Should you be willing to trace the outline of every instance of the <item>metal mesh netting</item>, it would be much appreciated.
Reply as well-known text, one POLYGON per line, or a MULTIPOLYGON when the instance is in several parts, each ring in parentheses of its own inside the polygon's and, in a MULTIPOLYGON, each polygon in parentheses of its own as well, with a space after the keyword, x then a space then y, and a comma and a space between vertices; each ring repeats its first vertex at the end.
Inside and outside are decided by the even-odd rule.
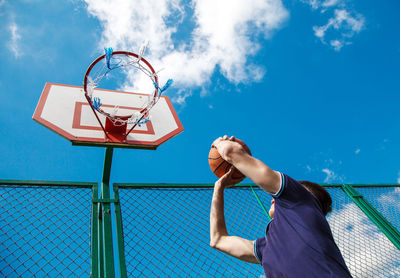
POLYGON ((367 187, 356 187, 357 191, 361 193, 367 201, 373 205, 397 230, 400 230, 400 187, 395 187, 393 186, 389 187, 385 187, 369 186, 367 187))
MULTIPOLYGON (((218 251, 209 246, 209 215, 213 190, 212 186, 185 185, 177 186, 169 185, 135 186, 119 184, 119 200, 114 207, 122 209, 123 235, 120 229, 120 222, 114 223, 117 227, 118 238, 124 237, 125 247, 125 254, 120 253, 120 260, 124 255, 128 277, 263 277, 263 268, 259 265, 246 263, 218 251)), ((49 185, 32 181, 28 186, 15 180, 14 185, 0 185, 0 277, 88 277, 91 272, 90 242, 91 222, 91 209, 92 199, 92 184, 74 185, 63 183, 49 185)), ((327 186, 333 200, 333 211, 328 216, 333 234, 347 264, 354 277, 385 277, 400 278, 400 251, 355 203, 361 196, 346 191, 344 186, 327 186)), ((258 188, 254 188, 256 194, 248 187, 237 187, 225 190, 225 212, 227 227, 230 234, 253 240, 264 235, 269 219, 256 198, 257 195, 267 210, 270 206, 271 196, 258 188)), ((355 186, 358 192, 397 228, 399 228, 400 196, 400 187, 392 186, 355 186)), ((94 240, 95 255, 103 249, 102 245, 97 246, 94 240)), ((94 266, 107 258, 94 259, 94 266)), ((96 230, 92 240, 102 235, 96 230)), ((124 277, 125 269, 122 265, 119 273, 124 277)), ((123 250, 114 243, 114 251, 123 250)), ((397 242, 400 237, 397 231, 397 242)), ((116 215, 120 220, 119 211, 116 215)))
MULTIPOLYGON (((242 262, 209 247, 209 217, 212 189, 184 189, 127 189, 119 190, 124 229, 125 252, 128 276, 133 277, 156 277, 160 276, 201 277, 227 276, 232 277, 258 277, 263 274, 262 266, 242 262)), ((252 193, 247 189, 227 190, 225 194, 225 206, 227 226, 230 233, 254 240, 262 235, 267 223, 267 219, 262 209, 258 206, 252 193)))
MULTIPOLYGON (((262 266, 244 263, 209 247, 209 216, 212 194, 212 188, 185 188, 179 189, 153 188, 145 189, 119 188, 124 230, 125 252, 128 277, 170 276, 191 277, 259 277, 263 275, 262 266)), ((400 269, 400 252, 387 238, 349 198, 340 188, 327 188, 333 199, 333 212, 327 216, 335 239, 351 272, 354 277, 399 277, 400 269)), ((230 234, 253 240, 264 235, 268 219, 264 212, 258 203, 250 188, 234 188, 225 191, 225 215, 228 230, 230 234)), ((269 208, 271 197, 261 190, 256 189, 257 194, 266 208, 269 208)))
POLYGON ((91 268, 90 255, 90 226, 92 190, 88 188, 80 188, 64 186, 35 186, 13 185, 0 185, 0 277, 89 277, 91 268))
POLYGON ((328 221, 330 224, 335 240, 340 249, 348 267, 354 277, 399 277, 400 269, 400 252, 377 227, 351 200, 340 188, 333 188, 328 190, 333 200, 332 211, 328 216, 328 221))

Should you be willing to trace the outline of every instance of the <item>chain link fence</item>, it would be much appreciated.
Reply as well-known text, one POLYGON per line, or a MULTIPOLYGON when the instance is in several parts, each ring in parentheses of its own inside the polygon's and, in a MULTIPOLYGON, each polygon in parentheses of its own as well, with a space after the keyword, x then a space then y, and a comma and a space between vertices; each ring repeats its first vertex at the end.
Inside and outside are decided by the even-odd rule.
MULTIPOLYGON (((120 188, 119 192, 123 221, 126 260, 128 276, 133 277, 219 277, 223 276, 236 277, 259 277, 263 272, 259 265, 245 263, 225 255, 209 247, 209 220, 210 204, 213 192, 212 188, 162 188, 140 189, 120 188)), ((256 205, 254 197, 249 189, 236 189, 234 190, 226 190, 226 219, 230 233, 254 239, 262 235, 268 220, 260 207, 256 205)))
POLYGON ((376 208, 396 229, 400 231, 400 213, 399 209, 400 199, 400 186, 364 186, 354 186, 364 197, 364 198, 376 208))
MULTIPOLYGON (((343 192, 341 188, 327 188, 333 200, 332 211, 327 218, 336 242, 340 249, 348 267, 353 276, 361 278, 376 277, 386 277, 399 278, 400 270, 400 251, 385 235, 349 197, 343 192)), ((398 216, 400 211, 398 206, 396 212, 398 216)), ((376 199, 376 203, 380 202, 376 199)))
MULTIPOLYGON (((263 270, 260 265, 245 263, 209 247, 209 215, 213 189, 212 185, 140 184, 114 184, 112 199, 97 196, 97 184, 89 183, 24 182, 20 181, 8 182, 0 181, 0 277, 105 277, 103 269, 110 257, 103 253, 105 242, 103 217, 108 214, 103 211, 107 203, 113 203, 113 242, 111 247, 114 251, 116 276, 127 277, 263 277, 263 270)), ((333 199, 333 211, 327 217, 336 241, 350 270, 354 277, 385 277, 400 278, 400 249, 399 245, 400 187, 395 185, 389 186, 362 186, 330 185, 326 187, 333 199), (391 224, 385 223, 385 217, 391 224)), ((225 211, 227 227, 230 234, 253 240, 264 235, 269 218, 266 212, 270 205, 271 197, 258 188, 245 185, 225 190, 225 211)))
MULTIPOLYGON (((242 262, 211 248, 209 244, 209 214, 213 189, 190 186, 178 188, 166 188, 167 185, 152 185, 148 187, 137 185, 120 184, 119 191, 124 232, 126 266, 128 277, 263 277, 262 266, 242 262)), ((333 199, 332 211, 327 218, 336 241, 351 272, 354 277, 400 277, 400 251, 339 186, 326 186, 333 199)), ((229 234, 253 240, 264 235, 269 218, 266 213, 270 205, 271 197, 260 189, 248 187, 237 187, 225 190, 225 216, 229 234)), ((362 187, 362 192, 385 216, 394 221, 394 225, 398 224, 400 213, 400 201, 397 194, 399 187, 362 187), (397 196, 397 200, 389 210, 388 203, 397 196)))
POLYGON ((92 185, 84 184, 66 185, 44 183, 39 183, 20 184, 0 185, 0 277, 89 277, 91 269, 90 252, 90 238, 92 185))

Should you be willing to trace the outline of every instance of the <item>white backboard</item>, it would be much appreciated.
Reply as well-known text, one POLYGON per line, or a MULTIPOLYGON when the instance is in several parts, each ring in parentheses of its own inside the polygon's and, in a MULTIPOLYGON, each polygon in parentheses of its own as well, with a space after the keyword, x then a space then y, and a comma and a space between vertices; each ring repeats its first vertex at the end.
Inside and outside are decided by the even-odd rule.
MULTIPOLYGON (((123 142, 110 141, 106 136, 89 104, 85 98, 83 88, 78 86, 65 85, 52 83, 46 83, 45 87, 43 91, 33 116, 34 120, 50 129, 69 140, 76 145, 108 146, 134 148, 156 149, 161 144, 183 131, 183 127, 168 97, 162 96, 150 112, 150 120, 141 126, 137 126, 131 131, 123 142)), ((147 95, 128 92, 115 91, 100 89, 95 89, 93 93, 101 99, 103 110, 113 110, 117 104, 119 107, 118 114, 131 114, 136 110, 140 110, 147 95)), ((106 118, 101 114, 96 112, 101 122, 105 125, 106 118)), ((127 131, 133 126, 128 124, 127 131)))

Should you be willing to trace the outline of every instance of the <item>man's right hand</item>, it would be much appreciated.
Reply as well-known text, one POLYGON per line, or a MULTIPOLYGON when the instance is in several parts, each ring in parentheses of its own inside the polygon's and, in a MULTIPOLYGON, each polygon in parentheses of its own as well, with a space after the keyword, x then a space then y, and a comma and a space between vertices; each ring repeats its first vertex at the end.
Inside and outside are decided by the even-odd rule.
POLYGON ((217 138, 212 144, 212 147, 215 147, 218 151, 222 158, 227 162, 232 164, 232 158, 231 156, 233 152, 247 153, 246 152, 242 145, 235 141, 235 137, 234 136, 228 137, 227 135, 223 135, 225 136, 217 138))
POLYGON ((213 142, 213 146, 216 147, 222 158, 226 161, 231 164, 243 174, 264 190, 269 193, 274 194, 279 191, 281 183, 281 178, 280 173, 272 170, 266 164, 259 160, 254 157, 245 150, 242 145, 234 141, 236 139, 233 137, 229 137, 225 135, 225 136, 218 138, 213 142))
POLYGON ((238 180, 236 178, 236 180, 232 178, 232 174, 234 170, 234 168, 235 167, 231 166, 230 170, 223 175, 220 179, 215 182, 215 187, 221 187, 224 189, 236 185, 238 180))
POLYGON ((215 140, 214 141, 212 144, 212 146, 217 147, 217 146, 220 142, 229 140, 230 141, 234 141, 235 137, 233 136, 229 137, 226 135, 222 136, 224 137, 220 137, 215 140))

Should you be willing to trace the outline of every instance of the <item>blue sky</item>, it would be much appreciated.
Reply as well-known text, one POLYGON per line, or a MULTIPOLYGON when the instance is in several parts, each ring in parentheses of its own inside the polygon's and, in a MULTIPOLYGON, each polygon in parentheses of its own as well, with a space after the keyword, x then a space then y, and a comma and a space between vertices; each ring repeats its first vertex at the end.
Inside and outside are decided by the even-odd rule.
MULTIPOLYGON (((72 146, 70 142, 32 120, 33 114, 45 83, 50 82, 81 86, 86 69, 95 58, 103 54, 104 47, 137 52, 145 40, 149 43, 145 57, 158 69, 165 68, 160 74, 163 83, 170 77, 176 82, 166 92, 171 99, 185 129, 183 133, 165 143, 155 151, 143 150, 114 149, 111 182, 213 183, 216 179, 209 168, 207 157, 213 139, 226 134, 235 136, 246 142, 254 155, 272 167, 293 177, 323 183, 400 183, 400 86, 399 82, 400 46, 398 11, 400 7, 399 1, 313 0, 264 1, 194 0, 137 0, 133 1, 117 0, 111 5, 106 0, 34 1, 0 0, 0 92, 1 100, 0 179, 58 180, 63 181, 101 181, 105 148, 72 146)), ((381 233, 371 233, 371 226, 355 205, 343 200, 341 191, 333 196, 343 206, 335 208, 328 220, 335 224, 333 233, 347 233, 338 239, 339 246, 347 246, 340 239, 353 238, 360 248, 346 253, 349 260, 362 260, 366 257, 380 262, 370 266, 379 269, 389 265, 398 268, 396 249, 388 242, 384 244, 394 252, 383 256, 369 246, 379 246, 380 251, 385 238, 381 233), (356 215, 356 222, 346 219, 345 215, 356 215), (375 245, 361 245, 374 240, 375 245), (353 224, 357 229, 346 229, 353 224)), ((399 190, 380 192, 376 202, 395 212, 399 190)))
POLYGON ((400 99, 399 71, 400 53, 399 20, 397 15, 400 5, 397 1, 387 1, 383 4, 375 1, 312 0, 282 1, 219 1, 135 1, 135 5, 119 1, 111 6, 105 1, 4 1, 0 2, 1 25, 0 30, 0 79, 1 111, 0 178, 81 181, 100 181, 105 149, 94 147, 77 147, 31 119, 45 82, 81 85, 87 66, 108 47, 136 52, 146 39, 150 43, 145 56, 156 68, 164 68, 163 78, 174 78, 174 86, 167 91, 185 129, 183 133, 165 143, 155 151, 118 149, 114 151, 112 182, 171 182, 210 183, 216 180, 209 169, 207 158, 210 145, 215 138, 226 134, 236 136, 247 143, 255 156, 275 169, 286 173, 297 179, 306 179, 323 183, 400 183, 400 113, 398 107, 400 99))

